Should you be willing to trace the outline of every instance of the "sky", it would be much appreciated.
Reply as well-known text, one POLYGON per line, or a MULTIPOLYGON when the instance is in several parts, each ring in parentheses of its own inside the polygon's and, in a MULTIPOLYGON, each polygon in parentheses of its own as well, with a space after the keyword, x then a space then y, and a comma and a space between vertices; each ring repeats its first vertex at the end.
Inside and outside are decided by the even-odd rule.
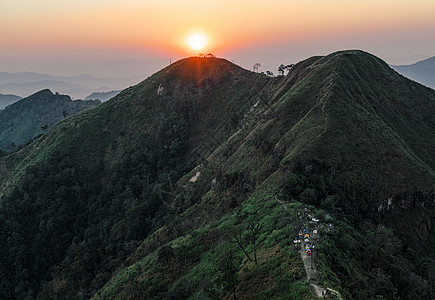
POLYGON ((143 74, 150 74, 178 59, 198 54, 197 50, 190 49, 186 41, 189 35, 195 32, 204 34, 208 42, 204 52, 210 52, 219 57, 226 58, 248 69, 259 61, 262 71, 270 70, 276 73, 278 65, 294 63, 314 55, 326 55, 335 51, 347 49, 359 49, 367 51, 393 64, 411 63, 435 55, 435 0, 233 0, 5 0, 0 0, 0 71, 9 72, 33 71, 57 75, 74 75, 84 73, 98 76, 115 77, 116 69, 104 68, 104 62, 124 61, 132 63, 140 61, 143 66, 143 74))

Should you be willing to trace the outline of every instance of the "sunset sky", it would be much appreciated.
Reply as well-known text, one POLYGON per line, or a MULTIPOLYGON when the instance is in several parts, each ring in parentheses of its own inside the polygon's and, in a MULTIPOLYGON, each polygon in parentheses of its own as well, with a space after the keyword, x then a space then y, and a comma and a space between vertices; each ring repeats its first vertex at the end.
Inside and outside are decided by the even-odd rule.
POLYGON ((361 49, 377 55, 391 63, 407 63, 435 55, 435 0, 429 0, 230 0, 82 0, 0 0, 0 71, 14 72, 21 71, 33 71, 64 75, 72 75, 88 72, 84 67, 82 72, 71 65, 120 60, 137 59, 150 61, 150 67, 144 74, 153 73, 170 61, 197 54, 187 43, 188 36, 195 31, 205 35, 208 44, 204 50, 233 61, 250 70, 255 62, 260 62, 264 71, 269 69, 275 72, 279 63, 294 63, 314 55, 324 55, 337 50, 348 49, 361 49))

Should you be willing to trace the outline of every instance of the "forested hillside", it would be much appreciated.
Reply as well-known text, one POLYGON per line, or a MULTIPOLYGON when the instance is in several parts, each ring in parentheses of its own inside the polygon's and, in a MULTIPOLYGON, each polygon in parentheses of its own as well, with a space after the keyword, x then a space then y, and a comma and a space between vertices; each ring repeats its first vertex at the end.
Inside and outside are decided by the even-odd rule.
POLYGON ((57 122, 65 118, 73 115, 83 110, 95 107, 101 102, 97 101, 72 101, 70 97, 66 95, 53 94, 50 90, 43 90, 10 105, 5 109, 0 111, 0 150, 11 152, 15 150, 20 146, 30 141, 37 136, 45 132, 57 122))
POLYGON ((4 258, 0 267, 0 295, 2 299, 201 299, 219 299, 233 297, 244 299, 317 299, 316 286, 335 291, 345 299, 400 299, 430 299, 434 292, 432 280, 435 270, 433 219, 435 190, 435 92, 400 76, 378 58, 362 51, 342 51, 323 57, 312 57, 293 66, 287 75, 273 78, 245 70, 223 59, 213 58, 191 58, 180 60, 94 109, 85 111, 60 122, 32 143, 9 155, 0 156, 0 255, 4 258), (306 254, 295 250, 293 239, 308 226, 320 231, 313 258, 316 274, 306 272, 306 254))

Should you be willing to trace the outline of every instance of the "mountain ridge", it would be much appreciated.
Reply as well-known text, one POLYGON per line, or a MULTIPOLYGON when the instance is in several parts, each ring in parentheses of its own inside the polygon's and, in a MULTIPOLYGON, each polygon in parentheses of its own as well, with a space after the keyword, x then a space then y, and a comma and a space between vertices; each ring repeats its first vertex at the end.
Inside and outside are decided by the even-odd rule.
POLYGON ((72 101, 70 97, 66 95, 53 94, 49 89, 44 89, 28 97, 21 99, 10 105, 0 112, 0 149, 4 151, 13 151, 29 142, 38 135, 43 133, 58 121, 67 116, 72 115, 84 109, 95 107, 99 102, 72 101))
POLYGON ((75 98, 83 98, 93 92, 99 92, 117 89, 125 88, 140 81, 144 76, 134 76, 117 78, 113 77, 102 78, 93 76, 86 74, 81 74, 73 76, 60 76, 44 74, 32 72, 22 72, 14 73, 0 72, 0 87, 4 93, 5 92, 19 95, 25 97, 45 88, 49 88, 60 93, 72 95, 75 98))
POLYGON ((112 90, 114 91, 104 92, 95 92, 87 96, 84 100, 98 100, 102 102, 106 101, 112 98, 117 95, 120 91, 121 90, 112 90))
POLYGON ((409 65, 392 65, 392 68, 398 72, 409 78, 429 87, 435 90, 435 56, 428 58, 409 65))
MULTIPOLYGON (((386 216, 404 208, 424 217, 411 224, 417 228, 422 220, 433 219, 434 163, 434 111, 435 91, 415 84, 394 72, 381 60, 365 52, 353 50, 308 59, 295 65, 286 76, 272 78, 245 70, 225 60, 214 58, 187 58, 174 63, 94 109, 80 113, 59 123, 33 143, 10 155, 0 158, 1 211, 6 218, 0 219, 0 224, 19 222, 15 235, 1 234, 5 247, 10 246, 13 253, 22 253, 14 246, 25 232, 33 237, 20 245, 30 253, 23 261, 20 255, 8 256, 5 265, 16 268, 15 281, 6 281, 5 286, 19 286, 12 295, 26 295, 30 286, 41 298, 45 295, 74 298, 132 298, 139 295, 160 298, 204 296, 223 298, 226 294, 220 290, 215 267, 217 255, 227 249, 238 252, 239 292, 264 288, 271 298, 293 293, 314 299, 305 283, 289 237, 298 230, 297 215, 307 206, 337 226, 337 236, 327 240, 318 256, 324 272, 329 275, 324 281, 350 298, 358 291, 364 298, 380 294, 411 293, 409 281, 399 283, 382 257, 388 249, 388 259, 404 260, 401 254, 374 243, 369 237, 372 232, 393 236, 375 223, 382 218, 392 227, 399 226, 386 216), (227 235, 249 221, 259 222, 264 225, 259 244, 261 265, 257 266, 247 260, 241 250, 234 249, 227 235), (342 242, 340 236, 353 241, 347 248, 358 253, 367 245, 380 248, 366 254, 374 263, 366 270, 351 252, 347 258, 356 264, 346 265, 346 260, 330 263, 322 258, 336 252, 342 242), (174 250, 173 262, 180 270, 173 270, 158 259, 165 244, 174 250), (370 283, 374 275, 382 277, 388 289, 371 291, 370 283), (30 272, 43 275, 37 279, 26 275, 20 264, 40 266, 30 272), (33 254, 30 249, 44 249, 45 244, 52 246, 46 256, 33 254), (32 217, 23 218, 19 213, 25 209, 32 210, 32 217), (253 273, 261 279, 253 288, 253 273), (369 231, 356 225, 370 223, 369 231), (266 282, 276 282, 276 287, 264 286, 266 282), (55 275, 47 272, 52 266, 56 266, 55 275), (275 264, 289 267, 280 269, 275 264)), ((430 228, 423 238, 428 239, 434 234, 430 228)), ((413 276, 427 276, 413 268, 413 276)), ((421 247, 425 249, 426 240, 421 240, 421 247)))
POLYGON ((22 98, 18 96, 9 94, 0 94, 0 110, 4 109, 7 106, 13 103, 14 103, 22 98))

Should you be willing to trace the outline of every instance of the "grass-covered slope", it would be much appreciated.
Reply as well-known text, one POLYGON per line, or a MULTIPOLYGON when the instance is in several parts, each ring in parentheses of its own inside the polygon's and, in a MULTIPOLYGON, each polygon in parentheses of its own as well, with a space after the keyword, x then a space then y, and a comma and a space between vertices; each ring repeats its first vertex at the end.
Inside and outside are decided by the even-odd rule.
POLYGON ((366 299, 380 294, 388 298, 402 295, 426 297, 432 288, 428 283, 431 268, 417 269, 418 264, 431 265, 434 258, 429 246, 433 236, 434 145, 434 110, 435 92, 403 78, 377 58, 360 51, 346 51, 308 59, 295 65, 286 77, 271 78, 244 70, 225 60, 214 58, 191 58, 178 61, 98 107, 81 113, 59 123, 33 143, 10 155, 0 157, 0 255, 5 258, 0 267, 0 295, 6 299, 30 297, 69 299, 91 298, 130 299, 141 297, 160 299, 223 298, 235 294, 244 299, 308 299, 316 297, 304 280, 305 273, 299 255, 293 250, 292 239, 302 226, 299 216, 306 206, 324 222, 333 222, 338 235, 327 238, 318 251, 319 283, 340 291, 344 297, 366 299), (235 243, 235 236, 248 237, 250 230, 258 229, 254 243, 243 240, 244 250, 235 243), (420 294, 408 288, 417 280, 426 284, 420 294), (409 265, 410 276, 403 275, 403 265, 409 265), (372 234, 388 239, 377 243, 372 234), (342 256, 339 261, 331 259, 331 253, 342 256), (362 252, 371 244, 374 252, 362 252), (382 284, 371 288, 380 277, 382 284), (403 220, 409 220, 409 226, 402 226, 403 220), (379 227, 379 221, 389 228, 379 227))
POLYGON ((3 110, 0 110, 0 150, 7 151, 13 151, 24 144, 30 141, 35 137, 43 133, 60 120, 73 115, 83 110, 95 107, 101 102, 97 101, 72 101, 69 96, 64 95, 54 94, 49 90, 43 90, 26 98, 20 100, 10 105, 3 110))
POLYGON ((293 237, 297 224, 297 212, 304 210, 300 204, 288 205, 284 208, 273 196, 275 191, 268 189, 267 192, 258 193, 245 202, 239 209, 218 220, 174 240, 122 271, 94 296, 94 299, 133 299, 137 298, 154 299, 219 299, 232 297, 232 281, 222 274, 223 263, 228 255, 233 258, 229 260, 235 271, 233 278, 238 299, 317 299, 304 279, 304 268, 298 252, 294 251, 293 237), (261 230, 256 240, 256 264, 254 255, 253 244, 245 243, 247 257, 235 241, 234 234, 244 236, 245 227, 261 223, 261 230))
POLYGON ((269 79, 242 69, 224 60, 191 58, 175 63, 135 87, 125 90, 115 98, 93 110, 88 110, 59 123, 32 144, 9 156, 3 157, 1 164, 2 195, 1 204, 2 243, 1 250, 5 257, 1 272, 4 298, 13 298, 31 293, 45 293, 76 298, 79 292, 89 296, 109 278, 111 274, 147 235, 163 223, 170 208, 166 204, 173 186, 183 174, 213 149, 207 149, 191 158, 187 156, 204 140, 212 137, 218 141, 224 140, 233 132, 236 125, 226 124, 218 134, 214 132, 234 109, 244 114, 260 89, 269 79), (55 274, 50 271, 56 265, 59 271, 55 274), (17 224, 15 228, 5 224, 17 224))
POLYGON ((218 148, 209 159, 208 164, 200 166, 188 176, 183 184, 193 185, 186 181, 197 172, 203 170, 196 184, 199 189, 207 187, 200 185, 233 173, 234 181, 241 177, 253 190, 260 182, 267 181, 283 184, 288 172, 292 171, 297 163, 317 158, 325 162, 329 169, 329 175, 336 178, 351 189, 362 190, 368 187, 374 192, 365 198, 365 203, 346 203, 372 213, 388 198, 400 193, 434 189, 434 163, 433 159, 435 134, 434 101, 435 91, 415 84, 394 72, 382 61, 362 51, 349 51, 320 58, 315 58, 296 65, 287 77, 269 89, 265 89, 250 111, 252 115, 245 118, 243 124, 235 134, 218 148))
MULTIPOLYGON (((324 209, 326 215, 339 216, 339 231, 323 246, 319 266, 325 274, 323 278, 325 285, 341 290, 346 297, 365 299, 381 295, 391 298, 396 294, 423 297, 430 295, 428 274, 415 267, 421 263, 403 256, 402 252, 425 256, 430 248, 427 243, 433 236, 432 229, 419 236, 422 240, 414 247, 409 246, 419 237, 414 233, 433 221, 433 200, 434 180, 433 167, 434 91, 415 84, 393 72, 385 63, 370 55, 359 51, 347 51, 320 58, 313 58, 295 66, 290 75, 264 90, 236 132, 199 166, 181 180, 173 205, 182 211, 186 202, 188 208, 147 239, 129 259, 128 264, 138 262, 119 274, 95 297, 119 299, 134 297, 132 290, 155 298, 188 297, 224 297, 215 294, 221 283, 216 272, 219 260, 216 253, 231 251, 231 237, 222 237, 217 245, 199 242, 207 237, 204 224, 225 222, 226 217, 219 219, 243 201, 247 206, 257 192, 267 194, 260 201, 266 208, 252 209, 255 214, 272 216, 275 210, 284 209, 276 199, 299 201, 324 209), (158 247, 168 242, 175 252, 173 260, 184 259, 177 240, 170 240, 186 233, 197 234, 199 240, 191 244, 192 249, 207 246, 194 255, 195 260, 189 270, 178 269, 179 273, 169 276, 159 256, 158 247), (407 219, 405 212, 400 219, 389 215, 394 209, 413 211, 412 215, 420 215, 421 220, 409 218, 408 235, 399 234, 404 247, 398 246, 389 253, 384 253, 385 245, 400 238, 376 223, 381 219, 393 228, 399 228, 407 219), (413 287, 419 279, 423 290, 413 287), (373 245, 373 252, 366 252, 367 245, 373 245), (327 261, 333 254, 341 258, 327 261), (380 277, 382 281, 375 287, 371 287, 380 277), (395 274, 401 274, 401 278, 394 278, 395 274), (276 187, 273 193, 268 186, 276 187)), ((303 293, 296 288, 301 277, 291 277, 283 289, 279 280, 279 265, 261 274, 269 274, 257 281, 251 277, 249 283, 242 280, 237 286, 238 293, 243 299, 261 298, 261 291, 276 291, 272 298, 304 299, 303 293), (249 286, 256 281, 259 288, 249 286), (267 281, 271 286, 262 286, 267 281)), ((290 217, 287 224, 287 234, 278 237, 273 245, 288 243, 300 224, 290 217)), ((250 265, 246 258, 237 262, 239 276, 258 276, 258 267, 250 265)), ((285 229, 276 223, 273 229, 263 230, 266 237, 285 229)), ((263 240, 259 247, 263 252, 273 251, 271 245, 263 240)), ((292 253, 292 248, 279 248, 278 252, 292 253)), ((225 229, 213 231, 216 236, 224 235, 225 229)), ((286 258, 279 257, 284 266, 289 263, 286 258)), ((230 231, 244 223, 238 220, 230 231)), ((243 257, 243 252, 235 246, 237 254, 243 257)), ((264 261, 264 269, 272 261, 264 261)), ((296 214, 290 208, 288 214, 296 214)), ((276 219, 285 220, 284 215, 276 219)), ((262 224, 268 222, 260 218, 262 224)))

